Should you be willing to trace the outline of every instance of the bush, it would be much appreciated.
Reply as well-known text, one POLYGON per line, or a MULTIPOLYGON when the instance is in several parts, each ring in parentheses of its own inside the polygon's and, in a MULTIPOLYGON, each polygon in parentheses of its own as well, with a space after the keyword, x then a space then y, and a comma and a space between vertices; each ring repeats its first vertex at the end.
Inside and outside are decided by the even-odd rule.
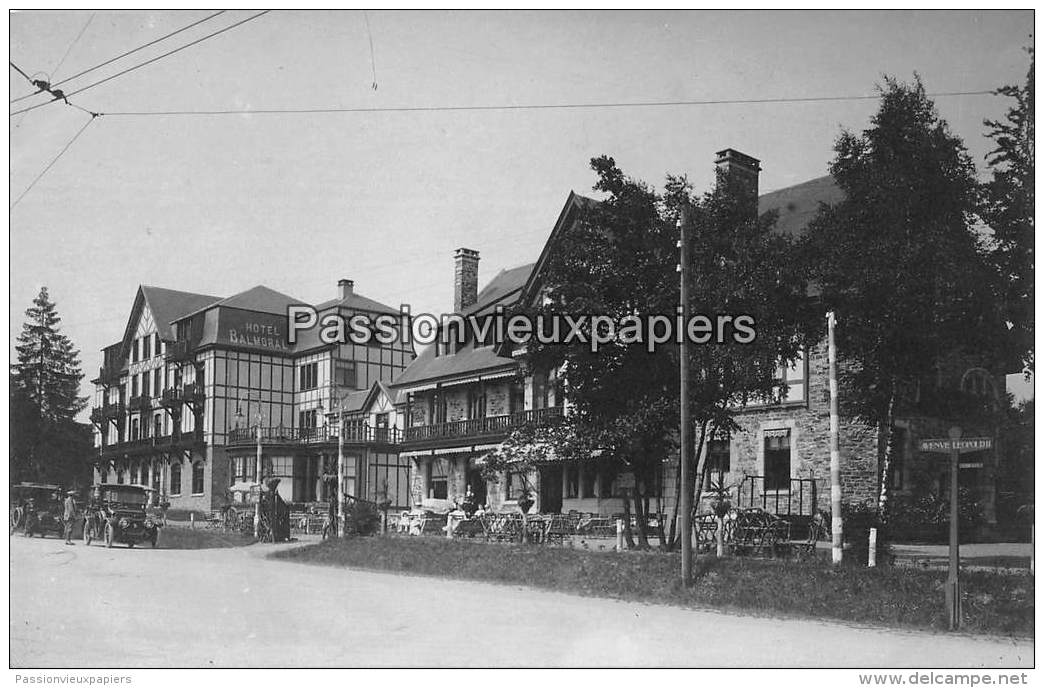
MULTIPOLYGON (((888 518, 890 532, 896 537, 946 541, 950 516, 950 500, 931 493, 912 495, 897 495, 890 504, 888 518)), ((959 527, 962 534, 967 535, 983 523, 983 508, 973 491, 961 487, 958 493, 958 505, 959 527)))
POLYGON ((878 565, 887 565, 892 563, 893 558, 889 541, 889 534, 881 523, 877 506, 868 502, 863 502, 855 504, 843 504, 843 540, 851 544, 851 549, 856 561, 862 564, 866 564, 869 557, 869 541, 871 528, 877 528, 876 561, 878 565))
POLYGON ((380 522, 380 515, 373 503, 352 500, 345 506, 345 535, 372 535, 377 532, 380 522))

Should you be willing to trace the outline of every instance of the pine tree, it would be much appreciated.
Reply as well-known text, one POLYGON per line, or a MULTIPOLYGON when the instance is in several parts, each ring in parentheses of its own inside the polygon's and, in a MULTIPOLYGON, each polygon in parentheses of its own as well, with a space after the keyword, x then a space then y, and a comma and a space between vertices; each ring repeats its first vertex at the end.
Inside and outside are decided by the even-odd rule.
POLYGON ((55 482, 71 485, 86 480, 86 458, 91 452, 91 439, 88 427, 75 421, 75 416, 87 405, 87 398, 78 395, 82 376, 78 352, 67 337, 59 331, 61 320, 45 286, 26 311, 26 321, 16 343, 17 359, 10 372, 11 453, 11 481, 28 480, 55 482))

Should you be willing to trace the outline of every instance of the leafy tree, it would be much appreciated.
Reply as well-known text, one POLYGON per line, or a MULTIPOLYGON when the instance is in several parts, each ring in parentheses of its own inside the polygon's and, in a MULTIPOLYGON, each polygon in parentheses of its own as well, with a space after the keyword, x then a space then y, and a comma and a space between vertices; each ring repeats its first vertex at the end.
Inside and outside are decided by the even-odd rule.
MULTIPOLYGON (((627 472, 633 477, 634 511, 641 521, 648 511, 649 497, 661 486, 663 462, 676 451, 678 431, 679 349, 676 342, 648 350, 648 331, 639 339, 639 324, 657 315, 675 322, 679 297, 676 220, 682 203, 693 205, 695 230, 693 315, 750 314, 759 333, 752 343, 737 344, 727 323, 723 340, 692 346, 693 419, 698 439, 696 455, 688 458, 696 475, 696 461, 711 433, 726 436, 737 427, 732 418, 745 402, 780 393, 775 373, 780 361, 792 359, 807 340, 805 283, 791 239, 772 232, 775 217, 755 218, 755 203, 731 179, 721 178, 715 190, 696 201, 686 180, 669 176, 662 196, 642 182, 625 176, 610 157, 592 159, 592 167, 599 177, 595 189, 607 193, 606 199, 585 213, 576 226, 557 238, 541 276, 545 297, 529 315, 548 318, 554 314, 600 314, 620 325, 612 339, 595 351, 583 341, 548 344, 530 343, 521 358, 528 371, 557 370, 561 388, 574 410, 563 422, 549 427, 520 429, 489 468, 495 471, 520 460, 536 464, 551 457, 578 460, 596 458, 604 470, 627 472)), ((589 340, 597 333, 609 334, 592 318, 582 328, 589 340)), ((643 529, 638 530, 638 547, 647 546, 643 529)), ((678 541, 672 518, 671 544, 678 541)), ((695 477, 688 488, 696 490, 695 477)), ((676 497, 682 488, 676 480, 676 497)))
POLYGON ((1021 86, 1004 86, 994 93, 1015 99, 1003 120, 984 120, 988 136, 997 146, 986 156, 993 178, 985 186, 984 219, 993 231, 992 258, 1001 283, 1005 318, 1011 323, 1014 349, 1027 370, 1033 370, 1034 328, 1034 180, 1035 166, 1034 132, 1034 51, 1029 48, 1030 66, 1025 83, 1021 86))
POLYGON ((17 359, 10 372, 11 432, 11 460, 12 480, 43 480, 69 483, 86 479, 86 458, 90 453, 92 442, 89 426, 77 423, 74 417, 87 405, 87 397, 79 397, 79 387, 83 376, 80 368, 79 353, 68 338, 60 332, 60 318, 45 286, 26 311, 26 321, 16 343, 17 359))
POLYGON ((825 303, 838 317, 837 341, 840 354, 848 364, 840 369, 846 410, 879 427, 880 509, 884 519, 889 471, 892 465, 894 420, 907 390, 948 357, 980 354, 993 348, 1003 327, 998 321, 987 265, 973 226, 978 205, 978 190, 974 167, 961 140, 950 133, 917 77, 911 85, 887 77, 881 90, 881 104, 868 129, 859 134, 846 131, 838 138, 830 171, 846 197, 838 205, 823 207, 808 229, 808 248, 825 303))

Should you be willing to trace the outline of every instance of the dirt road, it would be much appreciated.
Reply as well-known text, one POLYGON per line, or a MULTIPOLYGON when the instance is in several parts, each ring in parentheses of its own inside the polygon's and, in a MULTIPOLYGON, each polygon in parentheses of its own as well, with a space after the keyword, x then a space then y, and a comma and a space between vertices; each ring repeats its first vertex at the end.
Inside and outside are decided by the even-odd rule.
POLYGON ((26 539, 17 535, 11 538, 11 602, 10 635, 12 667, 151 667, 570 666, 732 666, 1031 667, 1034 649, 1031 642, 859 628, 811 621, 754 618, 571 596, 522 588, 319 567, 264 559, 276 545, 204 550, 162 550, 66 546, 56 539, 26 539))

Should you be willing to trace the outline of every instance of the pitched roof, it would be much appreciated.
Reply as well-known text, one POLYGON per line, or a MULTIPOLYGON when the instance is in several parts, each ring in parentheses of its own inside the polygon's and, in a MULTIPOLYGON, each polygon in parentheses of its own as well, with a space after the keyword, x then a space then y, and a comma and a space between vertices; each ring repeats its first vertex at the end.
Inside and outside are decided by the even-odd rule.
POLYGON ((286 315, 288 305, 303 304, 301 300, 276 291, 263 285, 259 285, 209 305, 208 309, 215 306, 219 306, 280 315, 286 315))
POLYGON ((387 305, 354 292, 344 299, 337 298, 322 303, 316 306, 316 310, 321 311, 338 306, 357 311, 366 311, 380 313, 388 313, 398 315, 399 310, 387 305))
POLYGON ((832 176, 828 175, 764 194, 759 197, 758 208, 759 215, 772 209, 779 212, 775 231, 794 236, 801 236, 808 224, 816 214, 820 203, 835 204, 843 200, 844 194, 832 176))
POLYGON ((483 373, 515 365, 514 359, 497 355, 493 346, 484 346, 476 349, 473 344, 468 344, 454 354, 435 357, 435 345, 427 347, 393 382, 395 387, 403 387, 423 381, 449 378, 466 374, 479 375, 483 373))
POLYGON ((515 303, 529 278, 536 263, 528 264, 502 270, 479 292, 475 304, 464 310, 464 315, 478 314, 491 309, 497 305, 503 305, 505 308, 515 303))
POLYGON ((171 341, 175 339, 171 323, 190 313, 197 311, 220 300, 221 297, 179 291, 145 285, 141 285, 140 290, 151 313, 161 339, 171 341))

